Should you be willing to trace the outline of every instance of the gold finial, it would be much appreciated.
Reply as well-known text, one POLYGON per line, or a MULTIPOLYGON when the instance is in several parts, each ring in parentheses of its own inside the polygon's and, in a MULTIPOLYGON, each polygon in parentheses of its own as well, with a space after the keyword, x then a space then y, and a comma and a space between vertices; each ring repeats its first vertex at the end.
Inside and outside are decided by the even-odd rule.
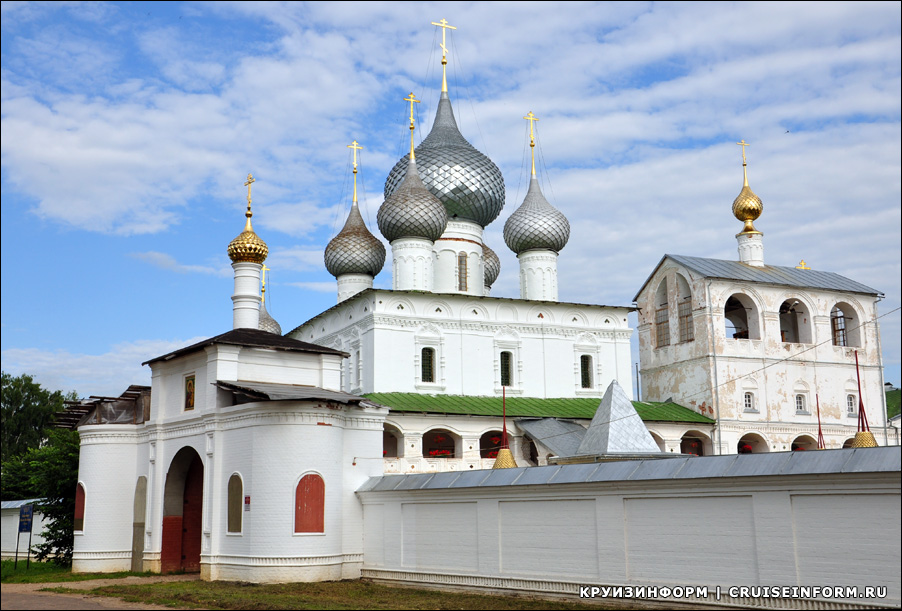
POLYGON ((353 180, 354 178, 353 187, 353 203, 356 204, 358 200, 357 195, 357 183, 356 178, 358 170, 357 169, 357 151, 362 149, 363 147, 358 145, 358 141, 354 140, 351 145, 347 146, 353 150, 353 180))
POLYGON ((446 29, 456 30, 457 28, 449 25, 446 19, 442 18, 439 22, 431 22, 431 24, 442 28, 442 41, 441 46, 443 53, 442 62, 443 68, 442 93, 448 93, 446 74, 447 58, 446 36, 446 29))
POLYGON ((744 148, 750 145, 743 140, 735 144, 742 146, 744 183, 740 193, 734 201, 732 209, 735 217, 744 223, 743 230, 737 235, 748 234, 761 234, 753 225, 753 221, 760 217, 763 211, 763 205, 760 199, 749 187, 747 171, 747 161, 744 148))
POLYGON ((266 272, 272 270, 267 267, 264 262, 262 269, 262 276, 261 287, 262 303, 265 304, 266 278, 266 272))
POLYGON ((529 121, 530 131, 530 143, 532 158, 532 177, 535 178, 536 176, 535 165, 535 141, 533 128, 535 122, 539 120, 533 113, 534 112, 530 111, 523 118, 529 121))
POLYGON ((262 264, 268 253, 268 248, 264 241, 255 234, 251 221, 253 214, 251 210, 251 185, 256 181, 250 172, 244 185, 248 188, 247 198, 246 224, 243 232, 230 243, 227 250, 229 256, 233 262, 249 262, 262 264))
POLYGON ((802 259, 799 264, 796 268, 797 269, 805 270, 809 270, 811 269, 806 263, 804 259, 802 259))
POLYGON ((415 99, 414 93, 412 91, 407 98, 404 98, 404 101, 410 102, 410 122, 409 127, 411 132, 411 136, 410 159, 415 161, 414 148, 414 131, 415 127, 413 110, 414 108, 413 103, 420 103, 420 101, 415 99))

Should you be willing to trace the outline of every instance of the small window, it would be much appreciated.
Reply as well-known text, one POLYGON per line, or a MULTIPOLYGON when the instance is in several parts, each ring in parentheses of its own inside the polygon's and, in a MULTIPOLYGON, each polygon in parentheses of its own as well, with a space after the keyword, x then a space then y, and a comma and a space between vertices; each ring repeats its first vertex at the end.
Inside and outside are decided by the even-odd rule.
POLYGON ((243 487, 241 477, 236 473, 231 476, 228 482, 227 501, 227 527, 229 533, 242 533, 242 511, 243 487))
POLYGON ((507 351, 500 352, 500 364, 501 386, 512 386, 512 353, 507 351))
POLYGON ((581 355, 580 359, 581 379, 581 387, 585 389, 589 389, 593 388, 592 361, 592 357, 589 355, 581 355))
POLYGON ((857 402, 856 396, 850 393, 847 397, 847 413, 854 416, 857 412, 857 402))
POLYGON ((668 346, 670 342, 669 315, 669 306, 665 303, 662 307, 658 308, 655 313, 656 346, 661 347, 668 346))
POLYGON ((693 325, 691 303, 688 301, 684 301, 679 304, 678 309, 680 336, 680 342, 687 342, 694 341, 694 330, 693 325))
POLYGON ((427 347, 422 349, 421 354, 421 382, 433 383, 435 380, 435 348, 427 347))
POLYGON ((79 532, 83 531, 84 527, 85 499, 85 491, 82 484, 78 483, 76 488, 75 505, 75 511, 73 529, 74 531, 79 532))
POLYGON ((796 394, 795 399, 796 411, 799 413, 807 413, 807 408, 805 395, 801 394, 796 394))
POLYGON ((747 391, 744 395, 744 411, 748 412, 752 412, 756 411, 754 397, 753 393, 747 391))
POLYGON ((467 291, 467 254, 461 251, 458 255, 458 291, 467 291))
POLYGON ((361 351, 357 350, 355 354, 355 363, 356 367, 355 372, 356 385, 359 387, 361 384, 361 374, 362 370, 361 355, 361 351))
POLYGON ((295 514, 295 533, 324 533, 324 479, 317 474, 309 474, 302 477, 296 489, 295 514))
POLYGON ((831 312, 831 321, 833 345, 843 347, 848 346, 848 339, 846 327, 846 318, 842 310, 837 305, 831 312))
POLYGON ((195 375, 190 375, 185 378, 185 393, 184 400, 185 398, 184 407, 185 411, 193 410, 195 406, 195 375))

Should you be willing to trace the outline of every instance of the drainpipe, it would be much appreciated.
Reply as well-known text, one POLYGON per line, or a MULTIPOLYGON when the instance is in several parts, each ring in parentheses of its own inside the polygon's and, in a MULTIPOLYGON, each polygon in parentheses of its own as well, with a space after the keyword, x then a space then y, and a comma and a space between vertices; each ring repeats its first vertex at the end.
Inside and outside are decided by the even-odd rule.
POLYGON ((877 304, 884 298, 884 294, 878 294, 873 306, 875 331, 877 343, 877 350, 880 381, 880 393, 882 409, 884 445, 889 445, 887 425, 888 425, 886 399, 884 370, 882 356, 882 352, 881 339, 879 325, 877 322, 878 318, 877 304))
POLYGON ((712 322, 708 329, 710 353, 713 360, 714 378, 714 391, 713 396, 715 407, 715 415, 716 419, 715 430, 717 441, 717 454, 722 455, 722 441, 719 394, 719 388, 716 353, 714 341, 714 337, 715 329, 713 317, 713 310, 710 295, 710 280, 706 280, 706 300, 708 312, 708 319, 712 322))

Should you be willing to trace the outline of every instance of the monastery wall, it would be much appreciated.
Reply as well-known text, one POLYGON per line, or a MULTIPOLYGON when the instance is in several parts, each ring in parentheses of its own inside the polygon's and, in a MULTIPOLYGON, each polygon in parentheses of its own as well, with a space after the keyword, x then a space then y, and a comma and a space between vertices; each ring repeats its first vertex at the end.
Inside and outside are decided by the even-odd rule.
POLYGON ((899 447, 606 463, 425 475, 387 476, 371 480, 359 494, 364 504, 365 528, 363 577, 391 582, 578 596, 580 586, 708 586, 708 599, 669 599, 714 604, 774 607, 781 603, 797 607, 801 601, 744 598, 732 586, 831 586, 886 587, 886 598, 863 600, 810 596, 805 609, 861 608, 862 604, 897 607, 900 600, 900 454, 899 447))

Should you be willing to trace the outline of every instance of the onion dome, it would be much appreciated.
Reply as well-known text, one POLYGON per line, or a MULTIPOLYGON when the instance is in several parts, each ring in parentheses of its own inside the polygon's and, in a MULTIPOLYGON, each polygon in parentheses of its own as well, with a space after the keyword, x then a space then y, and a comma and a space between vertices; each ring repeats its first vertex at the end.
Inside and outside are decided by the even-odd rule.
POLYGON ((537 179, 533 176, 526 196, 522 204, 506 221, 503 233, 505 241, 509 248, 518 255, 527 250, 542 249, 558 252, 563 249, 569 240, 570 226, 566 217, 549 203, 541 192, 537 179))
POLYGON ((744 223, 743 231, 738 234, 761 233, 753 226, 753 221, 759 218, 763 211, 763 204, 759 197, 750 189, 748 181, 747 170, 747 164, 744 149, 748 144, 743 141, 739 143, 743 148, 743 166, 744 182, 743 187, 740 193, 735 199, 732 206, 732 210, 735 217, 744 223))
POLYGON ((279 324, 267 311, 265 304, 262 304, 260 309, 258 329, 278 335, 282 335, 282 331, 279 324))
POLYGON ((426 188, 418 173, 417 161, 408 159, 406 176, 401 184, 386 197, 377 214, 377 222, 381 233, 390 242, 400 238, 424 238, 434 242, 444 233, 448 219, 448 214, 441 201, 426 188))
MULTIPOLYGON (((458 128, 447 92, 442 92, 432 130, 415 151, 419 174, 426 187, 445 205, 448 217, 475 222, 484 228, 499 216, 504 204, 505 192, 502 174, 494 162, 476 149, 463 137, 458 128)), ((402 184, 407 166, 408 155, 397 162, 387 178, 384 191, 386 198, 393 194, 402 184)))
POLYGON ((491 287, 499 275, 501 266, 499 257, 490 247, 483 243, 482 248, 483 252, 484 270, 484 285, 487 287, 491 287))
POLYGON ((324 257, 325 265, 330 274, 336 277, 345 274, 367 274, 374 277, 380 272, 385 262, 386 252, 383 243, 372 234, 367 228, 356 203, 353 203, 348 218, 342 230, 330 241, 325 250, 324 257))

